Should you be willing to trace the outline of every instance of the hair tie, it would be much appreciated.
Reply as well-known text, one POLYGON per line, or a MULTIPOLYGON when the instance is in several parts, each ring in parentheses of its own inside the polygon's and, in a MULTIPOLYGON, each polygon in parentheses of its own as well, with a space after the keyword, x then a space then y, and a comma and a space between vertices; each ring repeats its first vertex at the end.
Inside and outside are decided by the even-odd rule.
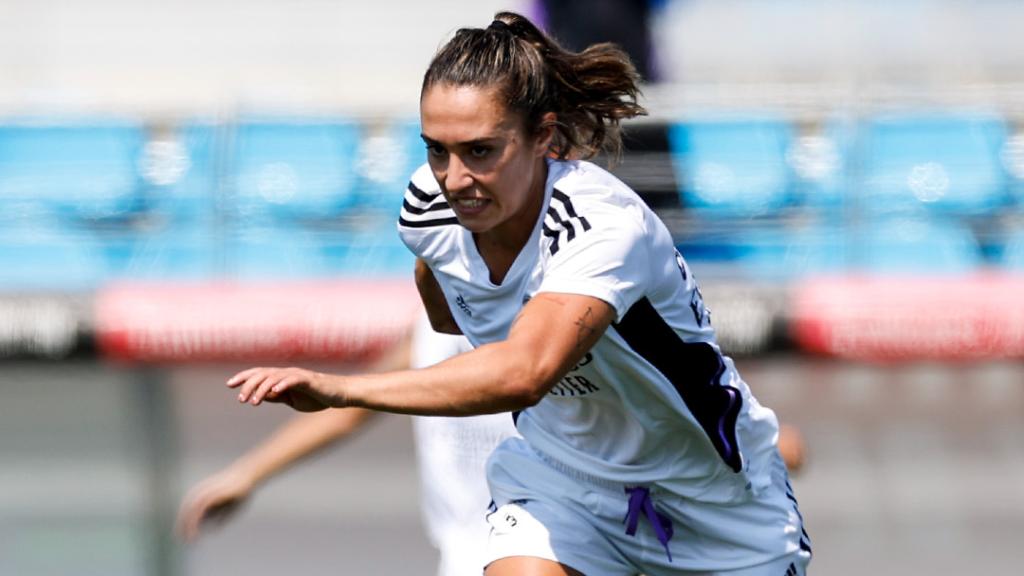
POLYGON ((496 30, 494 31, 513 33, 511 27, 505 22, 501 20, 494 19, 487 29, 490 30, 496 30))

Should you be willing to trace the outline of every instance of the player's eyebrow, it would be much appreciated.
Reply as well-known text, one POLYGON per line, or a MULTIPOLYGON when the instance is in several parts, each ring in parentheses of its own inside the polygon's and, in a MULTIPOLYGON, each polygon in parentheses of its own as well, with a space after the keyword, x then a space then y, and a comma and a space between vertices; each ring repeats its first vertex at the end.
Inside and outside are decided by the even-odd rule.
MULTIPOLYGON (((497 136, 488 136, 486 137, 478 138, 466 141, 454 143, 454 146, 461 147, 469 147, 483 145, 488 145, 492 144, 500 138, 497 136)), ((421 133, 420 138, 428 145, 444 145, 444 143, 433 139, 421 133)))

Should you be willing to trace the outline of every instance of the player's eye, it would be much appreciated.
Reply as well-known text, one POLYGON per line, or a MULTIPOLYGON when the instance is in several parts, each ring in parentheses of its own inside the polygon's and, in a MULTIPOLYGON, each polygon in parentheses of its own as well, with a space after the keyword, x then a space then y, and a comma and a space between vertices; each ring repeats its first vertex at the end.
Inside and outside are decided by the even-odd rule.
POLYGON ((436 143, 427 143, 426 148, 429 155, 437 157, 444 156, 445 152, 444 148, 440 145, 436 143))
POLYGON ((479 145, 474 145, 470 150, 471 155, 475 158, 484 158, 491 152, 491 148, 487 146, 479 145))

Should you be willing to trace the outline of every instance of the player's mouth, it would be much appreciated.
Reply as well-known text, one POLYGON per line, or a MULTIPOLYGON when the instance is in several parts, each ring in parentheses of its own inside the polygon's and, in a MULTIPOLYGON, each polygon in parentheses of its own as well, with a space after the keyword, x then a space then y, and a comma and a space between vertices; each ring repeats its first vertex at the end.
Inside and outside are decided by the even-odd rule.
POLYGON ((491 201, 484 198, 458 198, 452 200, 450 203, 453 208, 459 215, 468 216, 478 215, 485 210, 491 201))

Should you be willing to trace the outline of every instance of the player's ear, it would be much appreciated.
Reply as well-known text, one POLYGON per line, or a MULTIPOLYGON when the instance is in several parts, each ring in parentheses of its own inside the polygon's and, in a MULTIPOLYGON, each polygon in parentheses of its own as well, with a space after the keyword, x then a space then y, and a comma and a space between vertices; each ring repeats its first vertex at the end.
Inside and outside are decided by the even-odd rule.
POLYGON ((538 156, 548 156, 558 120, 556 113, 552 112, 547 112, 540 118, 535 145, 535 150, 538 156))

